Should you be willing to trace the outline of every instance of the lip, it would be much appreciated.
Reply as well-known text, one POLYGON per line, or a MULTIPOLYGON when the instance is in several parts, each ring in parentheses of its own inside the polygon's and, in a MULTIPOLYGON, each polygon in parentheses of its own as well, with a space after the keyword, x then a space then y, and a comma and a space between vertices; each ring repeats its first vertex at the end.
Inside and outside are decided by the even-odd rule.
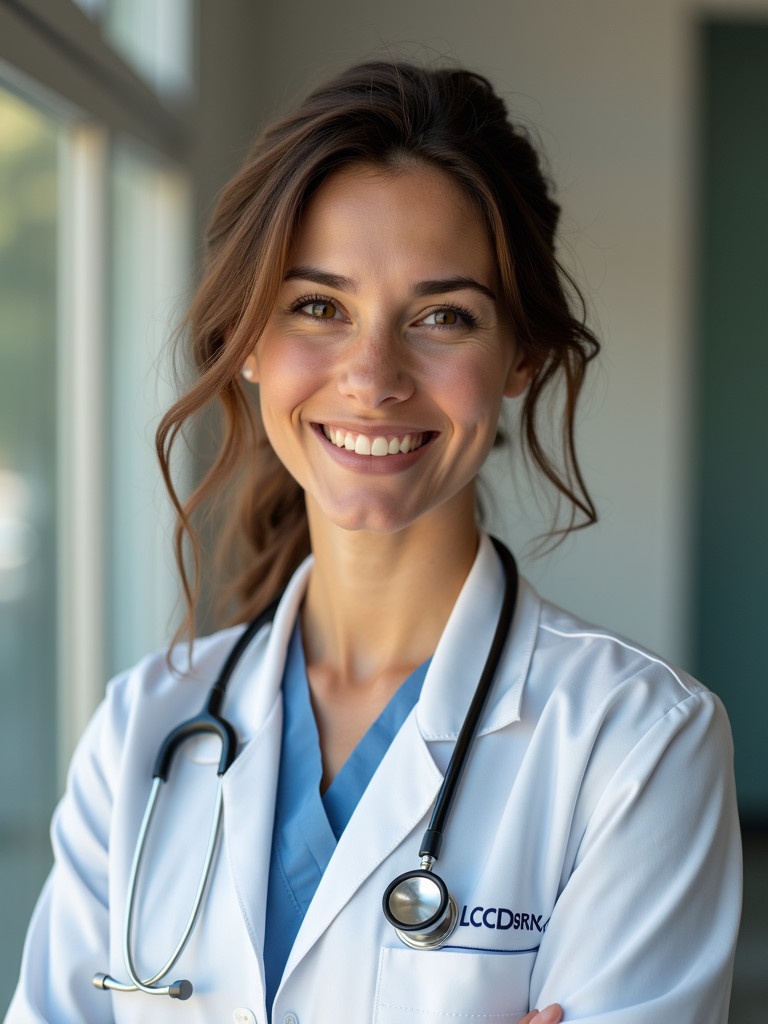
POLYGON ((359 472, 378 474, 396 472, 406 469, 421 459, 437 437, 439 432, 428 430, 408 430, 383 424, 365 430, 338 423, 325 423, 313 422, 311 428, 326 452, 339 464, 359 472), (377 438, 384 438, 388 439, 421 438, 421 443, 412 450, 384 455, 362 454, 344 447, 339 447, 326 436, 326 428, 333 431, 340 430, 356 438, 362 436, 372 441, 377 438))

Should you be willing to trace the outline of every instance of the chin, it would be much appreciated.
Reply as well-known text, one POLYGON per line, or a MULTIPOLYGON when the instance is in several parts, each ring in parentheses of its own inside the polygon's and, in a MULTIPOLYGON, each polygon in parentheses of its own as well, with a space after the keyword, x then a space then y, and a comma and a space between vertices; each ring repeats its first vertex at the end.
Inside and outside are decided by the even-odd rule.
POLYGON ((339 528, 350 533, 357 532, 367 532, 372 534, 387 535, 398 533, 412 524, 413 520, 404 520, 402 514, 395 516, 377 515, 368 513, 356 516, 333 517, 332 522, 339 528))
POLYGON ((356 503, 352 507, 321 510, 323 516, 336 527, 349 532, 366 532, 385 535, 394 534, 408 527, 422 517, 416 513, 409 515, 407 510, 403 508, 402 503, 377 501, 356 503))

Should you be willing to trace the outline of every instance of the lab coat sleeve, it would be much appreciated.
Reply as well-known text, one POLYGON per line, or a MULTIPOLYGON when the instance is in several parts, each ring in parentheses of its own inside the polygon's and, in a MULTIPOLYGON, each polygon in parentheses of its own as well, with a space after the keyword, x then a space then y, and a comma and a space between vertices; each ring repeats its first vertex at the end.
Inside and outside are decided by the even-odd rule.
POLYGON ((540 948, 531 980, 531 1005, 563 1004, 566 1021, 638 1024, 664 1020, 676 1024, 727 1024, 733 952, 741 907, 741 856, 732 768, 732 746, 728 723, 717 697, 697 689, 665 713, 628 752, 598 798, 586 824, 571 871, 562 888, 540 948))
POLYGON ((113 798, 110 780, 122 747, 122 714, 119 707, 119 684, 114 684, 92 720, 78 746, 70 768, 66 792, 55 813, 51 833, 55 864, 35 908, 25 944, 19 983, 6 1018, 6 1024, 30 1024, 43 1021, 67 1024, 112 1020, 111 995, 92 986, 94 970, 109 970, 108 850, 113 798))

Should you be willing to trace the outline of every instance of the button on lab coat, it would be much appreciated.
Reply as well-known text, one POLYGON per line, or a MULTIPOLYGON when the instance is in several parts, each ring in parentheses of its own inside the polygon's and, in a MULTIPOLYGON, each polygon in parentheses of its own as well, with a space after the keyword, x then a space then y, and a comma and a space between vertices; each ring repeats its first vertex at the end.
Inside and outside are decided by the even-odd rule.
MULTIPOLYGON (((740 857, 728 723, 718 699, 690 678, 634 645, 580 622, 544 602, 522 581, 512 632, 450 820, 438 869, 457 901, 461 921, 444 949, 418 952, 402 945, 381 913, 382 894, 392 877, 418 866, 418 848, 493 634, 503 589, 502 569, 485 536, 430 666, 419 701, 389 748, 342 836, 300 929, 275 1000, 273 1020, 311 1024, 406 1024, 466 1020, 515 1023, 530 1007, 560 1001, 568 1021, 644 1024, 658 1019, 683 1024, 724 1024, 740 904, 740 857)), ((310 561, 296 571, 273 621, 253 641, 231 681, 224 709, 240 739, 240 753, 223 779, 224 827, 213 876, 198 926, 167 982, 187 977, 195 988, 190 1000, 99 991, 90 984, 94 973, 107 971, 123 981, 122 936, 128 875, 158 746, 169 730, 196 712, 240 630, 228 630, 196 643, 191 667, 178 679, 160 652, 115 680, 79 746, 52 830, 56 862, 31 924, 9 1022, 226 1022, 249 1013, 265 1024, 262 942, 282 718, 280 686, 286 649, 306 585, 310 561)), ((216 786, 217 742, 208 737, 190 742, 178 757, 156 813, 136 903, 135 958, 141 976, 151 976, 165 962, 183 930, 198 880, 216 786)))

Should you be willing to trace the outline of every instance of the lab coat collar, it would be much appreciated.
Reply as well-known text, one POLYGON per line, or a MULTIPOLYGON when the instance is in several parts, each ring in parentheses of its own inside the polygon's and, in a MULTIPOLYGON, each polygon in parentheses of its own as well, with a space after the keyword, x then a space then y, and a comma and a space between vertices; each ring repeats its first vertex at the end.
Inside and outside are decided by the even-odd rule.
POLYGON ((279 698, 288 646, 306 589, 313 560, 309 556, 296 570, 282 596, 272 624, 264 628, 247 648, 229 683, 226 702, 227 715, 236 727, 240 739, 242 752, 259 730, 279 698))
MULTIPOLYGON (((429 668, 416 711, 420 731, 426 741, 455 740, 461 728, 491 645, 504 592, 505 580, 503 568, 489 537, 482 533, 475 561, 455 604, 429 668)), ((519 720, 522 692, 533 651, 539 612, 539 600, 524 580, 520 579, 513 623, 479 734, 489 733, 519 720)))
MULTIPOLYGON (((421 737, 428 741, 456 740, 490 648, 504 591, 504 571, 488 534, 481 533, 476 558, 452 611, 427 673, 416 712, 421 737)), ((288 644, 306 589, 313 562, 311 555, 296 570, 281 600, 273 623, 247 650, 231 682, 227 701, 245 743, 257 732, 279 694, 288 644)), ((533 652, 540 611, 540 601, 530 585, 520 577, 517 603, 508 642, 480 729, 480 735, 494 731, 519 719, 523 687, 533 652)))

